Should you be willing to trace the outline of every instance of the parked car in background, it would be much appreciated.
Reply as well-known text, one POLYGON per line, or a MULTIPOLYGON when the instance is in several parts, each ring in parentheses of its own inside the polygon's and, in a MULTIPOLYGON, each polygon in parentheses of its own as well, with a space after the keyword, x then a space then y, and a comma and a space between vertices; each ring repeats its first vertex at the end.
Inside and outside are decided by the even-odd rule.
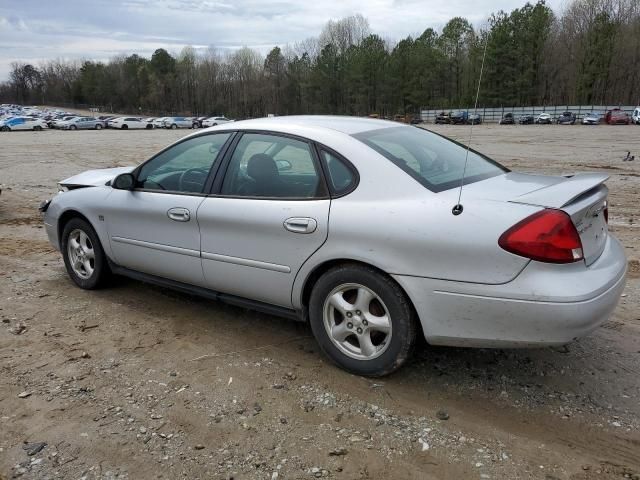
POLYGON ((202 121, 202 124, 203 128, 206 127, 210 127, 220 125, 235 121, 222 116, 213 116, 215 117, 210 117, 202 121))
POLYGON ((468 124, 477 125, 482 123, 482 116, 476 113, 470 113, 467 118, 467 122, 468 124))
POLYGON ((576 114, 573 114, 575 113, 569 111, 565 111, 557 118, 556 123, 562 125, 574 125, 576 121, 576 114))
POLYGON ((416 115, 412 117, 410 121, 410 124, 415 125, 423 123, 422 117, 420 115, 416 115))
POLYGON ((169 117, 160 117, 153 120, 152 124, 153 128, 164 128, 164 121, 169 117))
POLYGON ((451 122, 450 116, 449 113, 443 111, 436 115, 434 124, 450 124, 451 122))
POLYGON ((359 375, 378 376, 392 373, 408 359, 420 334, 432 345, 442 345, 508 348, 566 344, 593 331, 611 316, 624 289, 627 264, 624 247, 608 230, 606 173, 580 173, 570 176, 547 176, 513 172, 490 159, 433 132, 393 122, 349 117, 297 116, 253 120, 194 133, 171 145, 138 166, 86 171, 60 182, 63 191, 41 205, 45 230, 53 247, 61 252, 70 281, 87 291, 98 288, 114 273, 309 322, 321 350, 340 367, 359 375), (465 173, 465 209, 461 217, 450 213, 465 173), (381 225, 392 235, 381 235, 381 225))
POLYGON ((450 113, 450 123, 455 125, 456 124, 465 124, 467 123, 468 115, 468 111, 456 110, 450 113))
POLYGON ((598 125, 602 120, 602 115, 595 112, 590 112, 585 115, 582 120, 582 124, 585 125, 598 125))
POLYGON ((201 128, 203 127, 202 122, 208 118, 209 117, 203 116, 199 116, 201 117, 194 117, 192 121, 193 127, 194 128, 201 128))
POLYGON ((164 121, 164 128, 170 129, 185 128, 189 129, 193 128, 193 123, 189 118, 185 117, 167 117, 164 121))
POLYGON ((63 115, 65 116, 60 116, 53 120, 50 124, 50 128, 57 129, 62 128, 62 127, 66 121, 67 122, 78 117, 77 115, 63 115))
POLYGON ((533 124, 534 124, 535 120, 535 119, 534 115, 528 114, 524 114, 526 115, 521 115, 518 119, 518 123, 522 125, 533 124))
POLYGON ((152 124, 146 122, 140 118, 134 117, 119 117, 109 121, 109 127, 117 129, 143 129, 152 128, 152 124))
POLYGON ((513 113, 509 112, 503 115, 499 122, 500 125, 514 125, 515 123, 515 119, 513 113))
POLYGON ((607 111, 605 115, 605 122, 610 125, 630 125, 630 118, 626 112, 617 108, 607 111))
POLYGON ((640 125, 640 107, 636 107, 633 112, 631 118, 632 123, 637 124, 635 125, 640 125))
POLYGON ((552 118, 550 114, 546 113, 543 113, 539 114, 535 121, 536 124, 552 124, 552 118))
POLYGON ((0 131, 9 131, 28 130, 39 131, 49 128, 43 119, 23 116, 16 116, 0 122, 0 131))
POLYGON ((62 124, 61 129, 68 130, 73 130, 90 129, 101 130, 105 125, 103 121, 92 117, 77 117, 62 124))

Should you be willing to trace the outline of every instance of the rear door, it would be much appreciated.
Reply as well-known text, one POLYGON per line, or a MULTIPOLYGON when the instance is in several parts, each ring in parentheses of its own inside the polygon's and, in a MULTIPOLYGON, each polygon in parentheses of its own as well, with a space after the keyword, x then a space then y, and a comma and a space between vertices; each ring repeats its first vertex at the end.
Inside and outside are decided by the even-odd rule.
POLYGON ((239 139, 233 153, 227 156, 224 176, 217 177, 213 195, 206 198, 199 207, 197 216, 201 232, 202 263, 207 287, 218 291, 290 308, 293 282, 300 267, 326 241, 330 202, 324 178, 311 144, 303 139, 268 133, 244 133, 239 139))

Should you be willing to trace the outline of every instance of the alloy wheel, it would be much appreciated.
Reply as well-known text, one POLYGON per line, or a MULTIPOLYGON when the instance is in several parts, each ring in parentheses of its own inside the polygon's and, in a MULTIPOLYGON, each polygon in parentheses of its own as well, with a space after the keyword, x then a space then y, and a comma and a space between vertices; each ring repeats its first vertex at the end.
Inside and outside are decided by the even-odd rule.
POLYGON ((90 238, 83 230, 75 229, 69 234, 68 241, 67 250, 69 261, 74 272, 77 276, 83 279, 88 279, 93 275, 95 268, 95 252, 90 238))
POLYGON ((343 353, 352 358, 360 360, 371 360, 381 355, 386 351, 390 344, 392 332, 392 325, 389 311, 380 297, 370 289, 363 285, 355 283, 341 284, 333 289, 326 298, 323 309, 324 326, 331 342, 343 353))

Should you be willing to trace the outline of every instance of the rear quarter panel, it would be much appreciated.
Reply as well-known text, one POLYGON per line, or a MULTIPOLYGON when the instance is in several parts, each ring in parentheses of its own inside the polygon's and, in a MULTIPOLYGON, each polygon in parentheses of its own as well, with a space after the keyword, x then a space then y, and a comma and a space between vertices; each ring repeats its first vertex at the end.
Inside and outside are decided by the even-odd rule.
POLYGON ((498 238, 507 229, 540 207, 510 204, 504 201, 476 200, 466 203, 463 215, 455 216, 450 212, 456 201, 457 190, 434 193, 428 190, 386 159, 364 145, 333 146, 355 165, 360 175, 360 183, 354 192, 344 197, 332 200, 329 221, 329 234, 326 243, 302 266, 294 284, 293 301, 296 308, 302 305, 301 295, 305 280, 314 269, 326 262, 338 259, 348 259, 368 263, 389 274, 406 275, 487 284, 502 284, 510 281, 520 273, 530 260, 506 252, 498 246, 498 238))

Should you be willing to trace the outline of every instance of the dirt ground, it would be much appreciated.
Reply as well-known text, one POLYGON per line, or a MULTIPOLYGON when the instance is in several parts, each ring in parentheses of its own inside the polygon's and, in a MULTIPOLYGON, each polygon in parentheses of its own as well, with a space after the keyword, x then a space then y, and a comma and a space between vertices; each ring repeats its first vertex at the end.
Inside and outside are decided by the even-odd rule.
MULTIPOLYGON (((37 209, 39 202, 55 193, 57 181, 84 170, 139 163, 186 131, 17 132, 0 135, 0 478, 103 479, 121 478, 258 479, 438 479, 443 478, 640 479, 640 127, 498 126, 476 126, 473 146, 513 169, 554 174, 589 171, 610 173, 610 227, 626 247, 630 267, 627 288, 611 320, 586 338, 562 348, 497 350, 422 347, 413 360, 395 376, 374 380, 352 376, 332 366, 320 355, 308 326, 123 279, 110 288, 92 293, 75 288, 67 277, 59 254, 48 245, 37 209), (636 155, 636 162, 622 162, 628 150, 636 155)), ((466 127, 440 126, 436 131, 464 140, 469 131, 466 127)))

